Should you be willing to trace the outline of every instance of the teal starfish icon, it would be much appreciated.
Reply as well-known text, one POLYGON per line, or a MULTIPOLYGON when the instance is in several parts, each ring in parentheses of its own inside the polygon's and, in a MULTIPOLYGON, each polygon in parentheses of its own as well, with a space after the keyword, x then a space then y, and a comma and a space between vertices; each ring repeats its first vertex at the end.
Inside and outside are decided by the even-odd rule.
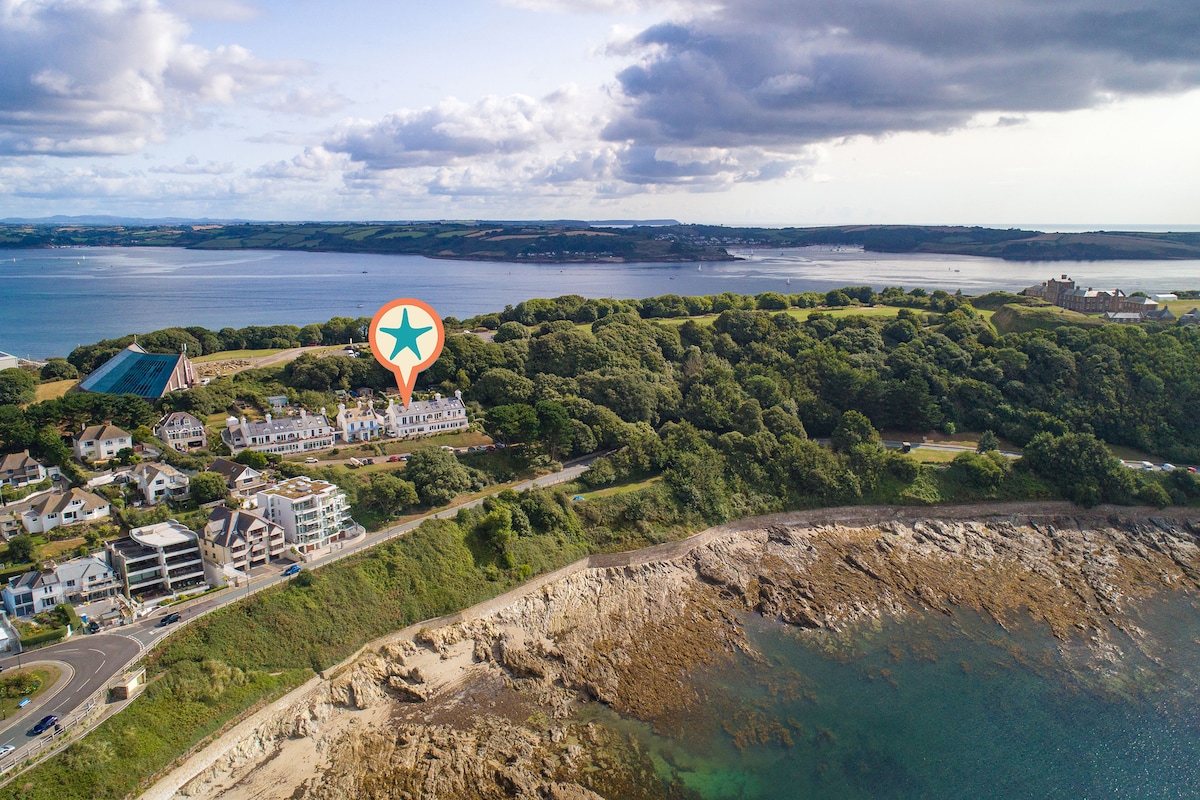
POLYGON ((379 328, 380 332, 388 334, 395 339, 395 346, 388 360, 394 360, 404 349, 410 349, 419 360, 422 356, 416 344, 420 336, 432 330, 432 326, 417 328, 410 325, 408 317, 408 311, 405 307, 400 327, 391 328, 379 328))

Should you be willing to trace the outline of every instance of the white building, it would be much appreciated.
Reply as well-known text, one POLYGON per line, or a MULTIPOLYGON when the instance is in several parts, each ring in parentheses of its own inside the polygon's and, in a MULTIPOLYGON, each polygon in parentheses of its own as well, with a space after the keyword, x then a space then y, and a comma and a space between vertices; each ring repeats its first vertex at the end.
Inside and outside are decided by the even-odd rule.
POLYGON ((369 403, 365 404, 360 400, 355 407, 348 408, 344 403, 339 403, 336 420, 339 436, 345 442, 368 441, 379 438, 383 434, 386 424, 386 418, 382 415, 377 413, 369 403))
POLYGON ((28 449, 20 453, 12 453, 0 457, 0 484, 6 484, 14 488, 21 488, 28 485, 39 483, 59 473, 57 466, 48 468, 29 455, 28 449))
POLYGON ((149 594, 154 596, 175 594, 185 589, 206 585, 205 574, 197 534, 173 519, 168 521, 131 530, 128 537, 106 543, 110 563, 121 579, 126 594, 130 596, 149 594))
POLYGON ((57 564, 49 561, 42 570, 31 571, 19 576, 14 576, 1 592, 5 610, 13 617, 27 617, 49 610, 62 603, 85 603, 116 595, 120 588, 119 580, 109 565, 96 556, 88 556, 57 564))
POLYGON ((19 361, 18 357, 4 352, 0 351, 0 370, 19 367, 19 361))
POLYGON ((167 463, 151 462, 144 462, 137 465, 129 474, 147 504, 154 505, 165 500, 185 500, 189 495, 189 477, 167 463))
POLYGON ((306 554, 326 547, 331 543, 345 538, 357 527, 350 516, 349 507, 345 494, 335 485, 325 481, 299 476, 284 481, 273 487, 260 491, 257 496, 258 511, 271 521, 283 527, 286 542, 295 546, 299 552, 306 554))
POLYGON ((200 548, 205 561, 227 575, 231 569, 244 575, 254 567, 266 564, 283 555, 285 548, 285 535, 282 527, 257 514, 242 510, 231 510, 223 506, 216 506, 211 512, 209 520, 200 536, 200 548))
POLYGON ((110 513, 109 501, 98 495, 77 488, 73 488, 65 492, 55 492, 40 498, 22 513, 21 523, 29 533, 44 533, 57 527, 79 523, 95 521, 108 517, 110 513))
POLYGON ((132 435, 110 424, 88 426, 76 439, 74 445, 74 451, 77 458, 95 461, 105 461, 116 457, 117 453, 123 449, 132 448, 133 444, 132 435))
POLYGON ((408 406, 398 405, 391 398, 385 413, 387 433, 395 437, 405 437, 429 435, 468 428, 469 423, 461 391, 456 391, 453 398, 446 398, 436 393, 433 400, 411 402, 408 406))
POLYGON ((310 415, 303 408, 297 417, 274 418, 269 413, 262 422, 247 422, 245 418, 229 417, 226 421, 226 428, 222 433, 222 439, 234 454, 246 449, 283 455, 315 451, 333 447, 335 439, 335 430, 329 423, 324 414, 310 415))
POLYGON ((156 425, 153 430, 154 434, 167 445, 181 452, 198 449, 204 449, 207 445, 207 436, 203 422, 196 417, 186 412, 173 412, 163 417, 156 425))

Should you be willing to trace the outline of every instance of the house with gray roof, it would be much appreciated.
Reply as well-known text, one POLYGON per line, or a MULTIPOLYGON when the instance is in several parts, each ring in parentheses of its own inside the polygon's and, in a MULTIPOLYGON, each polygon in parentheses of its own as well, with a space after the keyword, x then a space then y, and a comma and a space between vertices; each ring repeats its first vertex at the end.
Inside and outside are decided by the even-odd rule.
POLYGON ((223 458, 218 458, 209 466, 207 471, 221 475, 232 495, 243 497, 249 497, 268 484, 263 473, 247 465, 223 458))
POLYGON ((299 415, 275 418, 268 413, 264 421, 249 422, 244 418, 228 417, 222 439, 234 455, 248 448, 259 452, 286 455, 316 451, 333 447, 335 440, 335 430, 323 413, 311 415, 301 408, 299 415))
POLYGON ((167 445, 180 452, 205 448, 207 444, 207 436, 204 424, 201 420, 187 412, 173 412, 163 417, 155 426, 153 430, 154 434, 167 445))
POLYGON ((82 460, 105 461, 115 458, 118 452, 124 449, 133 447, 133 442, 131 434, 113 425, 107 424, 87 426, 75 439, 74 450, 76 457, 82 460))
POLYGON ((75 487, 65 492, 54 492, 40 498, 22 514, 22 524, 29 533, 44 533, 57 527, 100 520, 110 515, 110 505, 108 499, 75 487))
POLYGON ((233 574, 245 575, 249 569, 266 564, 282 556, 286 549, 284 528, 260 515, 244 510, 232 510, 222 505, 213 508, 208 521, 200 535, 200 548, 206 563, 223 572, 227 577, 233 574))
POLYGON ((144 462, 135 466, 129 474, 130 478, 141 492, 146 503, 152 505, 169 500, 185 500, 190 492, 188 476, 169 464, 158 462, 144 462))
POLYGON ((0 484, 6 484, 14 488, 21 488, 28 485, 39 483, 59 473, 57 466, 48 468, 33 457, 26 450, 20 453, 12 453, 0 457, 0 484))

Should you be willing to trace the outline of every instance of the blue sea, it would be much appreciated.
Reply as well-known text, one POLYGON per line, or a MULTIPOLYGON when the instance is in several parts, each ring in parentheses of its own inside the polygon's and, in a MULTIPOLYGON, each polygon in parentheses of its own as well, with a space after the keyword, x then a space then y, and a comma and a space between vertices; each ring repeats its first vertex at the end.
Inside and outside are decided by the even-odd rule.
POLYGON ((835 248, 738 251, 743 260, 724 263, 543 265, 434 260, 417 256, 259 251, 199 251, 170 248, 67 248, 0 252, 0 351, 36 358, 67 355, 78 344, 171 326, 233 327, 322 322, 334 316, 368 316, 389 299, 410 296, 426 300, 441 314, 462 317, 499 310, 525 299, 574 293, 590 297, 636 298, 653 295, 823 291, 847 285, 900 286, 980 293, 995 289, 1016 290, 1067 271, 1084 284, 1151 292, 1200 287, 1200 261, 1110 262, 1031 264, 961 256, 885 255, 835 248))
POLYGON ((662 780, 689 788, 706 800, 845 800, 933 798, 995 800, 1110 800, 1114 798, 1195 798, 1200 796, 1200 610, 1193 598, 1180 595, 1143 601, 1135 620, 1150 633, 1144 653, 1123 634, 1111 632, 1125 655, 1112 665, 1092 666, 1083 642, 1060 643, 1033 621, 1006 629, 969 612, 921 615, 864 626, 843 635, 799 630, 752 615, 744 619, 749 637, 764 658, 693 677, 707 703, 703 713, 690 716, 685 730, 668 736, 602 709, 596 721, 615 727, 650 753, 662 780))

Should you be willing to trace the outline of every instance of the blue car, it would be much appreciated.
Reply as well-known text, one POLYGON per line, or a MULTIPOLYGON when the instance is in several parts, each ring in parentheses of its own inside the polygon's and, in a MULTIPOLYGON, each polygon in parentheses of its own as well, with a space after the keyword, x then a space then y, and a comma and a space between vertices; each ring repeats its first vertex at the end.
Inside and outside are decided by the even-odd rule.
POLYGON ((294 564, 289 567, 283 572, 283 576, 286 577, 292 576, 298 574, 302 568, 300 564, 294 564))
POLYGON ((47 715, 34 725, 32 729, 32 735, 39 735, 50 729, 52 727, 58 722, 58 717, 54 715, 47 715))

